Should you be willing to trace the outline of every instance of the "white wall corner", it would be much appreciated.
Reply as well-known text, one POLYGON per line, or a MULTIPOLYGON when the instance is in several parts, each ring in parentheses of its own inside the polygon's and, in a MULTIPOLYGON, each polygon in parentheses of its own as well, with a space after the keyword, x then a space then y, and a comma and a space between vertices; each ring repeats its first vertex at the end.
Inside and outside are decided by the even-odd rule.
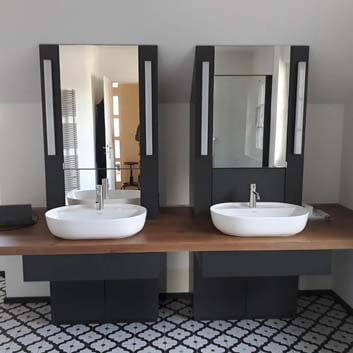
POLYGON ((348 250, 342 251, 335 251, 333 258, 333 289, 337 295, 338 295, 348 304, 353 308, 353 250, 348 250))

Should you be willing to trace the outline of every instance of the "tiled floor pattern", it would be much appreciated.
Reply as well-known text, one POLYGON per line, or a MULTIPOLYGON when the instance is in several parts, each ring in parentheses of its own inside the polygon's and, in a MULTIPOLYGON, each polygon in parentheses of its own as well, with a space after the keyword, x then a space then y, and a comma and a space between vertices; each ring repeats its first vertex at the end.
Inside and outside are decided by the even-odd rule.
MULTIPOLYGON (((192 320, 190 302, 186 300, 167 300, 161 303, 158 322, 148 323, 112 324, 86 325, 82 324, 72 325, 51 325, 50 320, 50 305, 44 303, 34 304, 0 304, 0 352, 70 352, 88 353, 93 352, 113 352, 117 353, 130 352, 152 353, 156 352, 187 353, 197 352, 206 353, 236 352, 241 353, 259 352, 270 353, 318 352, 325 353, 342 353, 353 352, 353 316, 348 314, 346 310, 330 296, 326 295, 300 296, 297 317, 292 319, 198 321, 192 320)), ((5 282, 0 280, 0 300, 4 297, 5 282)))

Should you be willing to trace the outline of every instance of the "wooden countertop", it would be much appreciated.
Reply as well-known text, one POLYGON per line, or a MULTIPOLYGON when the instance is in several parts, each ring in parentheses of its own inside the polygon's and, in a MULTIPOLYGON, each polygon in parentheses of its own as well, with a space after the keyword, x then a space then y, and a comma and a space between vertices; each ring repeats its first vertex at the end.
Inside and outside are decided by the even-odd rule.
POLYGON ((338 205, 323 205, 319 207, 332 215, 333 221, 310 221, 304 231, 297 235, 290 237, 235 237, 224 235, 214 228, 210 220, 194 219, 189 208, 170 208, 162 209, 160 219, 146 222, 144 229, 137 235, 132 237, 118 240, 83 240, 77 241, 58 239, 51 234, 46 225, 43 209, 34 209, 39 217, 39 222, 33 226, 16 230, 0 232, 0 255, 44 255, 112 253, 156 252, 205 251, 259 251, 282 250, 324 250, 353 249, 353 211, 338 205))

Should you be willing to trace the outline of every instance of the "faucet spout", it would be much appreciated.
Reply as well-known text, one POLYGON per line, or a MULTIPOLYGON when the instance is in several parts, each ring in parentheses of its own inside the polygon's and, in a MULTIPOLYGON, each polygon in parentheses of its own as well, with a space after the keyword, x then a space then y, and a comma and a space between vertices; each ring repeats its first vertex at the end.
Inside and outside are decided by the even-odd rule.
POLYGON ((102 181, 102 186, 103 200, 106 200, 108 198, 109 186, 109 182, 107 178, 102 178, 101 183, 102 181))
POLYGON ((256 184, 250 184, 250 190, 249 207, 252 208, 256 208, 256 204, 259 199, 260 201, 260 195, 256 190, 256 184))
POLYGON ((103 189, 102 185, 97 185, 96 188, 96 210, 101 211, 104 207, 104 200, 103 189))

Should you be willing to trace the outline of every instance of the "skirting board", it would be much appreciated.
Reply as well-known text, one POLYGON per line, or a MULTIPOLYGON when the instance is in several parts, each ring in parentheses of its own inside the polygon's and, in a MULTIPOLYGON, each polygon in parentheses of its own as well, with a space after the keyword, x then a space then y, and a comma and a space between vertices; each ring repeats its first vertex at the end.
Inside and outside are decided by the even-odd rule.
MULTIPOLYGON (((299 295, 321 295, 325 294, 328 295, 332 295, 349 313, 353 314, 353 308, 338 295, 332 290, 299 290, 299 295)), ((8 304, 19 303, 36 303, 43 302, 50 303, 50 297, 5 297, 4 303, 8 304)), ((178 293, 159 293, 159 300, 174 299, 183 299, 192 300, 192 293, 182 292, 178 293)))

